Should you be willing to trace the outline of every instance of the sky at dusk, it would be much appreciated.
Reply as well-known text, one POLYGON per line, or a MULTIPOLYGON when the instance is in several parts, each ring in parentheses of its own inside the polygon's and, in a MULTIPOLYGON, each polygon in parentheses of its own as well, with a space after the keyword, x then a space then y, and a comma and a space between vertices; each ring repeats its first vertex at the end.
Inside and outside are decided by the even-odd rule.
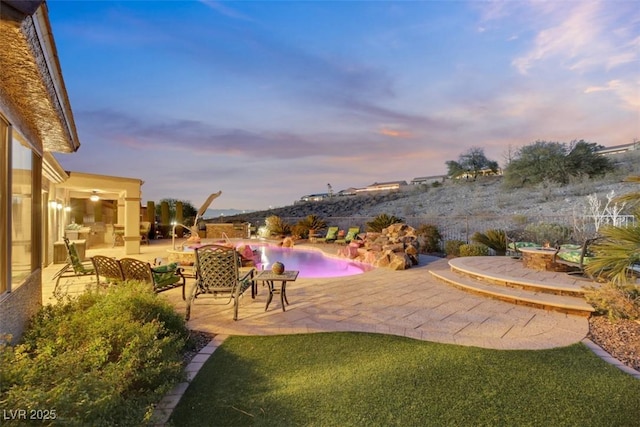
POLYGON ((223 191, 210 208, 255 210, 291 204, 305 194, 327 192, 327 182, 336 190, 446 173, 446 162, 475 146, 483 148, 487 157, 504 165, 505 153, 538 140, 565 142, 582 139, 608 146, 630 143, 640 136, 640 8, 637 1, 234 1, 83 1, 47 0, 51 24, 81 144, 78 153, 55 155, 66 170, 143 179, 143 202, 171 198, 190 201, 197 209, 211 192, 223 191))

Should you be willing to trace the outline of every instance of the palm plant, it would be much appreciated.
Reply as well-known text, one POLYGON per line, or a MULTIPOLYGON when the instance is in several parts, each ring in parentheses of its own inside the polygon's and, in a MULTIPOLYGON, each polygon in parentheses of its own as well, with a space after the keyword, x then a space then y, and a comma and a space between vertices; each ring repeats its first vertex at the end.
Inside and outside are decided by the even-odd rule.
POLYGON ((299 225, 304 228, 308 231, 311 230, 320 231, 326 229, 327 225, 325 221, 317 215, 311 214, 306 217, 298 222, 298 226, 299 225))
POLYGON ((497 255, 505 255, 507 246, 506 239, 506 231, 499 229, 489 229, 483 233, 477 232, 472 235, 471 240, 477 243, 482 244, 494 250, 497 255))
POLYGON ((381 232, 385 228, 391 225, 398 223, 402 223, 404 220, 400 218, 393 215, 381 214, 377 216, 371 221, 366 223, 367 227, 367 231, 374 232, 381 232))
MULTIPOLYGON (((632 204, 640 203, 640 191, 634 192, 626 194, 616 198, 616 201, 623 202, 628 202, 632 204)), ((629 176, 623 181, 628 182, 635 182, 640 183, 640 176, 629 176)))
POLYGON ((270 235, 286 235, 290 234, 291 230, 291 226, 284 221, 283 219, 275 215, 271 215, 265 219, 265 225, 270 235))
POLYGON ((585 267, 586 271, 591 275, 604 278, 615 284, 623 285, 630 281, 630 268, 635 265, 640 265, 640 208, 635 212, 636 224, 628 226, 615 226, 609 225, 605 226, 600 229, 600 234, 603 239, 590 247, 595 257, 585 267))

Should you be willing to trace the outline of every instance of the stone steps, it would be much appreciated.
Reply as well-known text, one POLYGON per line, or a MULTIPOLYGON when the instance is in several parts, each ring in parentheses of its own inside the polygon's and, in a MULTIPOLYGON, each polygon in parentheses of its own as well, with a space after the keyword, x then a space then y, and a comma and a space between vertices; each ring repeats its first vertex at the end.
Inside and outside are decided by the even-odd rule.
POLYGON ((548 310, 552 310, 574 315, 588 316, 595 311, 593 307, 587 303, 582 295, 584 291, 561 285, 553 286, 543 281, 516 279, 498 275, 492 276, 486 273, 480 274, 461 267, 460 262, 453 266, 449 265, 440 264, 429 269, 430 274, 438 280, 463 290, 519 305, 525 305, 548 310))

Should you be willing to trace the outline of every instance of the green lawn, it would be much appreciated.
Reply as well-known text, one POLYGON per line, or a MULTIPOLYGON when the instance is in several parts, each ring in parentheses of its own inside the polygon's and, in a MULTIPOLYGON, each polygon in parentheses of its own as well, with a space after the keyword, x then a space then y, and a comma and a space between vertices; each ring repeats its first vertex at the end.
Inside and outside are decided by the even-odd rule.
POLYGON ((276 426, 481 426, 640 426, 640 381, 601 360, 582 344, 557 349, 537 351, 502 351, 434 343, 387 335, 356 333, 324 333, 316 334, 258 337, 230 337, 211 357, 187 390, 170 421, 174 426, 234 426, 253 425, 276 426))

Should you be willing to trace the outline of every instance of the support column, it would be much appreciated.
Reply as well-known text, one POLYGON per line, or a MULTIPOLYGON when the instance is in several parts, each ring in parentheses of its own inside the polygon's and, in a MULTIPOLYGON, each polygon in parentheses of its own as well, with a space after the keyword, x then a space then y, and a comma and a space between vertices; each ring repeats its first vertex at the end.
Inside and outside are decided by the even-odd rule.
MULTIPOLYGON (((124 217, 125 233, 124 237, 125 245, 125 254, 129 255, 138 254, 140 253, 140 205, 141 197, 125 197, 124 202, 124 217)), ((120 221, 120 208, 118 214, 120 221)))

